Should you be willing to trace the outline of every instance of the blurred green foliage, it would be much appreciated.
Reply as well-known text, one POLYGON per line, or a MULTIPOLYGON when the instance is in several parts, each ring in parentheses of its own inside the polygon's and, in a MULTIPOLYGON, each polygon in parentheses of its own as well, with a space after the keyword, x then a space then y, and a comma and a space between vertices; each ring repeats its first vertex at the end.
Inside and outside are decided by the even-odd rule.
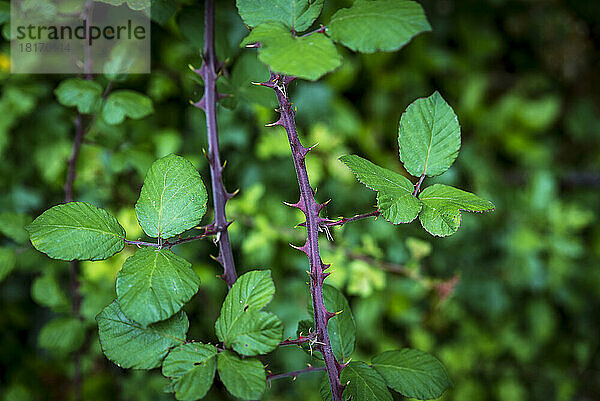
MULTIPOLYGON (((434 31, 419 36, 399 52, 358 55, 341 48, 345 64, 318 83, 296 82, 291 86, 300 130, 306 144, 320 143, 308 159, 309 172, 319 200, 333 199, 326 211, 329 217, 372 211, 375 193, 361 186, 337 158, 352 151, 396 171, 401 171, 396 140, 400 113, 415 99, 439 90, 453 107, 463 128, 463 147, 457 162, 442 178, 429 180, 462 187, 496 203, 496 212, 485 216, 464 215, 461 231, 447 239, 430 238, 417 224, 393 226, 383 221, 362 221, 332 231, 336 241, 322 240, 324 260, 336 270, 327 281, 348 294, 358 329, 357 352, 360 358, 408 345, 437 355, 447 367, 455 386, 443 400, 592 400, 600 398, 600 230, 596 222, 600 208, 600 80, 597 73, 600 56, 600 3, 586 0, 426 0, 422 3, 434 31)), ((66 167, 74 134, 74 110, 60 106, 53 92, 64 77, 9 75, 9 42, 0 40, 0 273, 0 289, 0 396, 5 400, 69 400, 73 343, 84 343, 84 400, 168 400, 160 372, 121 371, 100 353, 94 316, 114 298, 114 279, 132 248, 106 261, 82 263, 83 324, 68 320, 71 339, 45 337, 44 330, 69 309, 68 264, 47 258, 30 247, 22 227, 43 210, 62 201, 66 167)), ((242 191, 229 205, 228 214, 236 222, 229 228, 239 272, 259 267, 272 269, 277 290, 271 309, 284 321, 286 336, 294 336, 298 320, 307 319, 306 259, 287 245, 302 240, 301 215, 281 202, 298 200, 287 142, 281 128, 262 128, 275 118, 273 93, 248 83, 266 78, 266 70, 258 63, 254 52, 236 47, 247 32, 230 1, 218 1, 217 55, 227 61, 228 75, 219 86, 233 96, 224 100, 219 115, 222 155, 228 161, 224 179, 228 188, 242 191)), ((209 172, 201 149, 207 148, 204 115, 187 102, 201 98, 202 84, 186 65, 200 65, 203 3, 184 0, 152 29, 152 74, 118 78, 114 89, 133 89, 151 96, 155 111, 151 116, 112 127, 98 120, 87 137, 78 165, 75 198, 112 210, 133 240, 143 236, 132 209, 146 172, 154 160, 174 151, 192 161, 207 181, 209 172)), ((191 321, 190 337, 215 342, 213 326, 227 288, 216 276, 221 268, 208 256, 217 252, 210 240, 180 246, 177 252, 192 262, 202 281, 199 293, 186 308, 191 321)), ((319 373, 274 382, 263 398, 274 400, 318 400, 319 373)), ((273 355, 268 369, 279 372, 304 368, 309 356, 297 348, 282 348, 273 355)), ((349 1, 325 1, 323 21, 349 1)), ((208 393, 208 400, 231 399, 218 385, 208 393)), ((95 79, 104 87, 108 78, 95 79)))

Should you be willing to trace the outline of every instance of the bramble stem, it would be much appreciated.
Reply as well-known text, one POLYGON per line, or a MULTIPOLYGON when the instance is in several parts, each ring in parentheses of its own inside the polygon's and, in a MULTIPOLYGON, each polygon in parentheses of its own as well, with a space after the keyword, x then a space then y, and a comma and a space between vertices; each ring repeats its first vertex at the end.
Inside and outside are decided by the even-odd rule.
POLYGON ((289 377, 291 377, 295 379, 298 375, 305 373, 322 371, 325 370, 325 367, 311 367, 313 366, 300 370, 283 373, 277 374, 269 374, 267 377, 267 381, 268 381, 289 377))
POLYGON ((331 346, 327 328, 328 320, 335 315, 326 310, 323 299, 323 281, 330 274, 324 272, 329 266, 323 263, 320 256, 318 237, 320 225, 327 220, 318 216, 326 204, 319 204, 315 201, 313 189, 310 184, 305 162, 305 158, 310 149, 304 147, 301 143, 296 129, 294 108, 287 96, 287 86, 295 78, 271 73, 270 80, 261 84, 275 90, 279 105, 280 119, 272 125, 281 125, 286 131, 291 151, 300 191, 300 201, 292 206, 301 210, 306 218, 307 241, 303 246, 298 248, 307 255, 310 265, 310 289, 313 307, 316 339, 315 347, 323 356, 332 391, 333 401, 342 401, 343 387, 340 382, 339 376, 343 367, 336 359, 331 346))
POLYGON ((363 219, 371 217, 376 217, 380 216, 381 212, 379 210, 375 210, 375 211, 359 215, 354 216, 349 218, 340 218, 342 219, 336 221, 334 220, 328 220, 322 224, 328 226, 326 227, 340 226, 344 225, 344 224, 363 219))
POLYGON ((415 186, 414 193, 413 191, 413 196, 417 196, 419 194, 420 188, 426 175, 423 173, 420 178, 416 185, 415 186))
POLYGON ((195 106, 205 111, 209 151, 207 155, 210 167, 214 209, 215 216, 214 223, 219 233, 218 242, 219 254, 216 259, 222 266, 224 271, 221 277, 227 284, 230 289, 237 277, 227 226, 231 223, 227 221, 225 209, 227 201, 235 195, 226 191, 222 179, 223 168, 221 161, 219 149, 218 130, 216 114, 217 101, 219 97, 216 87, 220 65, 215 53, 215 0, 205 0, 205 27, 203 61, 201 68, 193 71, 202 76, 205 85, 204 96, 195 106))
POLYGON ((139 241, 133 241, 124 239, 125 244, 140 246, 148 246, 160 248, 170 248, 173 246, 206 238, 206 237, 216 235, 221 231, 213 224, 203 227, 198 227, 199 229, 203 229, 204 233, 200 235, 189 237, 184 238, 180 238, 172 242, 166 241, 159 243, 155 243, 139 241))

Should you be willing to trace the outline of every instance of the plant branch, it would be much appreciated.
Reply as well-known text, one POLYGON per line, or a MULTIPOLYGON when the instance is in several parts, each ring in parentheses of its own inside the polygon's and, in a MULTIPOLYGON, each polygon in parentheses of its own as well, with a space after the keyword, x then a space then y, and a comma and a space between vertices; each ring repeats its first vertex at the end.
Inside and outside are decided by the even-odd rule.
POLYGON ((380 216, 381 212, 379 210, 375 210, 375 211, 359 215, 356 215, 352 217, 348 218, 342 218, 338 220, 327 220, 322 224, 328 227, 339 226, 345 225, 344 224, 363 219, 371 217, 376 217, 380 216))
POLYGON ((203 61, 201 68, 193 71, 202 77, 205 85, 203 98, 193 105, 204 110, 206 117, 206 121, 209 151, 207 157, 210 165, 212 190, 215 215, 214 223, 219 233, 217 240, 220 253, 216 259, 223 266, 223 273, 221 277, 227 284, 230 289, 237 277, 227 226, 231 223, 227 221, 225 209, 227 201, 236 194, 228 193, 225 188, 222 179, 223 166, 220 159, 218 132, 216 112, 217 100, 222 96, 217 92, 216 83, 221 66, 215 54, 215 0, 205 0, 205 27, 203 61))
POLYGON ((309 335, 311 336, 300 336, 296 339, 288 339, 283 341, 278 345, 280 346, 293 345, 299 345, 308 342, 312 341, 316 337, 313 335, 309 335))
POLYGON ((135 241, 124 239, 125 244, 140 246, 148 246, 160 248, 170 248, 177 245, 203 239, 212 236, 216 235, 222 231, 218 229, 214 223, 204 227, 199 227, 199 229, 203 229, 204 233, 200 235, 182 238, 180 238, 172 242, 166 241, 161 243, 145 242, 137 240, 135 241))
POLYGON ((413 191, 413 196, 417 196, 419 194, 420 188, 426 175, 423 173, 419 179, 416 185, 415 186, 414 193, 413 191))
POLYGON ((280 119, 272 125, 281 125, 286 131, 299 186, 300 192, 300 200, 295 204, 289 205, 297 208, 303 212, 306 218, 307 239, 305 245, 296 248, 308 255, 310 266, 310 289, 314 313, 315 331, 317 342, 316 349, 320 351, 324 360, 332 391, 333 401, 342 401, 343 387, 340 382, 339 376, 343 367, 337 360, 332 349, 327 329, 327 323, 335 314, 326 310, 323 299, 323 281, 330 273, 324 272, 330 265, 325 265, 320 256, 318 237, 320 227, 326 219, 321 218, 319 214, 326 204, 318 204, 315 199, 313 190, 310 184, 305 162, 305 157, 310 150, 301 144, 296 128, 294 108, 287 96, 287 86, 294 78, 272 73, 269 81, 260 84, 275 90, 279 105, 280 119))
POLYGON ((314 367, 310 366, 310 367, 300 370, 299 370, 288 372, 277 374, 271 374, 267 375, 267 381, 271 381, 274 380, 288 377, 292 377, 294 379, 299 375, 305 373, 322 371, 325 370, 325 367, 314 367))

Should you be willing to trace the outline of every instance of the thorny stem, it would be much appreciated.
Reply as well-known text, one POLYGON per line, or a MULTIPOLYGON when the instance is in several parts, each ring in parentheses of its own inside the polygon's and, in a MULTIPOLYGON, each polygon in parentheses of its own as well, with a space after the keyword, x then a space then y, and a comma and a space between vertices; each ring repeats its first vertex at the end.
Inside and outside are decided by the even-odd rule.
POLYGON ((283 341, 278 345, 280 346, 293 345, 299 345, 308 342, 312 341, 315 337, 314 335, 304 336, 300 335, 297 339, 288 339, 283 341))
POLYGON ((221 66, 215 54, 215 0, 205 0, 205 28, 203 62, 201 69, 193 70, 203 78, 205 86, 203 99, 193 105, 205 111, 209 151, 207 155, 210 167, 214 209, 215 216, 214 223, 219 232, 217 239, 220 253, 216 259, 222 266, 224 271, 221 277, 227 284, 230 289, 237 277, 231 246, 227 228, 230 223, 226 217, 225 207, 228 200, 235 195, 226 191, 222 179, 223 166, 220 157, 216 111, 217 101, 220 96, 216 88, 216 83, 221 66))
POLYGON ((342 218, 336 221, 337 220, 328 220, 322 224, 328 227, 339 226, 341 226, 347 223, 371 217, 376 217, 380 216, 381 212, 379 210, 375 210, 375 211, 359 215, 354 216, 349 218, 342 218))
POLYGON ((222 231, 217 228, 214 224, 208 225, 210 226, 201 227, 204 231, 204 233, 200 235, 190 237, 180 238, 172 242, 166 241, 158 243, 145 242, 141 241, 133 241, 124 239, 125 244, 140 246, 149 246, 159 248, 170 248, 177 245, 202 239, 212 236, 216 235, 222 231))
POLYGON ((329 379, 332 393, 333 401, 342 401, 343 387, 340 382, 339 376, 343 367, 337 360, 333 352, 327 330, 328 319, 336 315, 326 310, 323 299, 323 281, 330 274, 325 272, 329 265, 325 265, 321 259, 320 255, 318 239, 320 225, 327 220, 318 216, 326 204, 318 204, 315 200, 313 190, 310 183, 305 163, 305 157, 310 150, 301 144, 296 128, 294 108, 287 95, 287 86, 294 78, 271 73, 269 81, 260 84, 275 90, 279 105, 280 119, 272 125, 280 125, 285 129, 291 149, 292 157, 297 176, 300 192, 300 199, 297 204, 289 205, 299 209, 304 213, 306 220, 307 239, 305 245, 296 248, 307 254, 310 265, 310 289, 314 313, 315 331, 317 342, 315 348, 322 354, 329 379))
POLYGON ((322 371, 325 370, 325 367, 314 367, 310 366, 310 367, 300 370, 288 372, 277 374, 271 374, 267 375, 267 381, 268 381, 289 377, 291 377, 295 379, 298 375, 305 373, 322 371))

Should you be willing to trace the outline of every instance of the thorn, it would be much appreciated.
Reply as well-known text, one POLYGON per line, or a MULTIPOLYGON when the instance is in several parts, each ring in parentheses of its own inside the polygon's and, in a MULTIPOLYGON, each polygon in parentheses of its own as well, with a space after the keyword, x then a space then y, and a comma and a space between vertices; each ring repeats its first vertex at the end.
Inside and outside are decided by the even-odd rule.
POLYGON ((192 103, 194 106, 203 110, 206 111, 206 102, 204 96, 201 100, 195 103, 192 103))
POLYGON ((294 245, 290 243, 289 245, 293 248, 300 251, 304 253, 308 256, 308 239, 305 244, 303 246, 299 247, 294 245))
POLYGON ((298 224, 293 228, 306 227, 306 222, 302 222, 298 224))
POLYGON ((322 270, 324 271, 331 267, 331 264, 323 264, 322 262, 322 270))
POLYGON ((322 274, 323 280, 324 280, 332 273, 330 272, 326 272, 322 274))
POLYGON ((287 202, 283 202, 286 206, 293 207, 303 211, 305 211, 306 207, 305 209, 304 203, 302 199, 300 199, 297 203, 293 204, 287 202))
POLYGON ((278 125, 283 126, 283 121, 282 123, 281 117, 280 119, 272 123, 266 124, 265 127, 269 127, 276 126, 278 125))
POLYGON ((232 193, 225 192, 225 196, 227 199, 227 200, 231 199, 241 192, 239 188, 232 193))
MULTIPOLYGON (((319 209, 319 211, 323 210, 332 200, 333 199, 328 199, 327 201, 323 202, 323 203, 318 205, 319 209)), ((321 219, 326 222, 330 220, 327 219, 321 219)))
POLYGON ((233 97, 233 95, 231 94, 223 94, 218 92, 216 93, 217 97, 217 101, 224 99, 224 98, 233 97))

